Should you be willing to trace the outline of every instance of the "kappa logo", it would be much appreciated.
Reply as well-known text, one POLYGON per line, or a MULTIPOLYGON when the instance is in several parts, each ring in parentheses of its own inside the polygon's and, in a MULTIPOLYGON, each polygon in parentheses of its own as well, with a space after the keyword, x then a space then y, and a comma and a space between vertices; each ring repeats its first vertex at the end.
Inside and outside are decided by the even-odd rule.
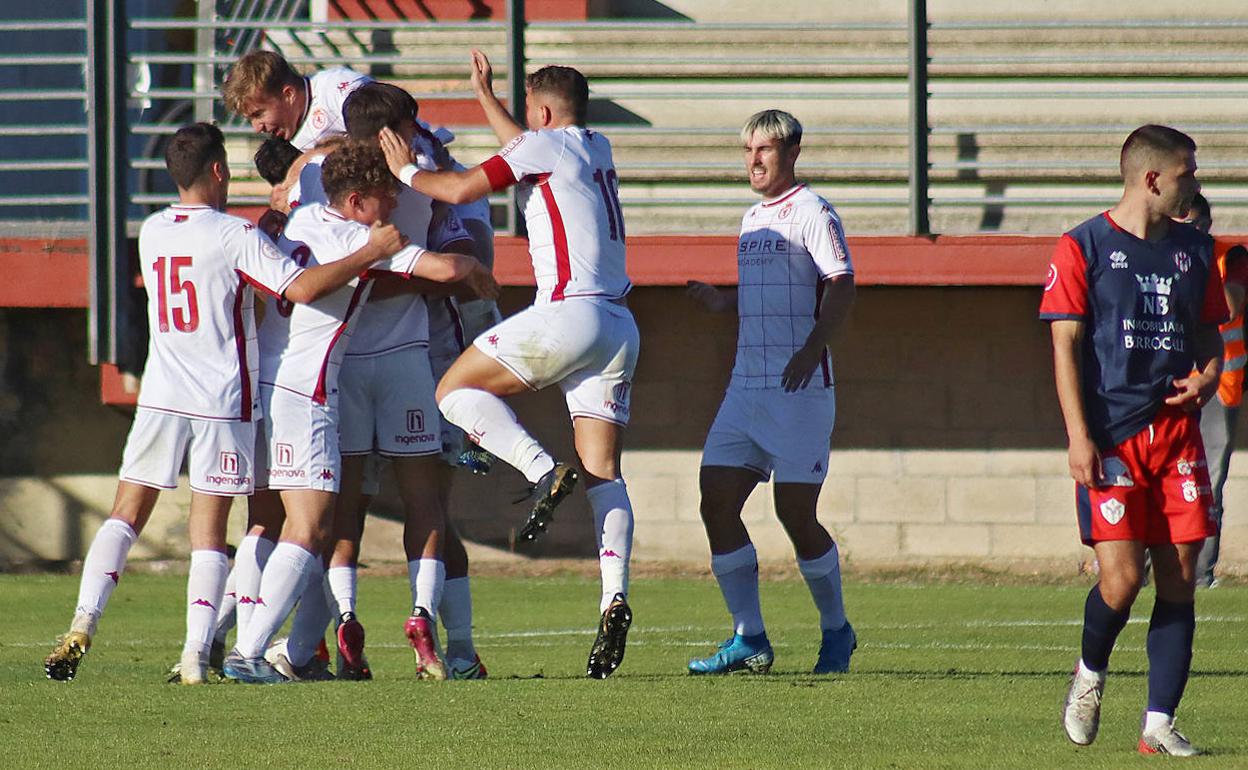
POLYGON ((337 90, 340 92, 344 91, 350 86, 353 81, 339 81, 337 85, 337 90))
POLYGON ((1113 498, 1102 503, 1099 508, 1101 515, 1105 521, 1112 525, 1116 525, 1125 516, 1125 505, 1120 501, 1113 498))
POLYGON ((212 603, 205 599, 200 598, 192 602, 192 606, 202 606, 211 609, 215 610, 216 608, 212 603))
POLYGON ((334 480, 335 476, 332 470, 328 469, 323 469, 319 475, 321 480, 334 480))
POLYGON ((812 468, 811 473, 822 473, 824 469, 821 461, 817 461, 812 468))
POLYGON ((250 232, 254 230, 256 226, 249 222, 243 224, 244 232, 250 232))
POLYGON ((495 334, 492 334, 487 337, 487 342, 493 347, 497 347, 499 340, 499 336, 495 334))
POLYGON ((119 572, 115 571, 109 571, 105 573, 115 584, 119 583, 119 572))
POLYGON ((1185 251, 1178 251, 1173 256, 1176 267, 1183 273, 1187 273, 1191 266, 1191 258, 1185 251))
POLYGON ((611 549, 606 549, 599 555, 603 558, 611 557, 618 558, 622 558, 618 553, 611 549))
POLYGON ((1128 267, 1128 257, 1123 251, 1114 251, 1109 256, 1111 267, 1111 269, 1124 269, 1128 267))

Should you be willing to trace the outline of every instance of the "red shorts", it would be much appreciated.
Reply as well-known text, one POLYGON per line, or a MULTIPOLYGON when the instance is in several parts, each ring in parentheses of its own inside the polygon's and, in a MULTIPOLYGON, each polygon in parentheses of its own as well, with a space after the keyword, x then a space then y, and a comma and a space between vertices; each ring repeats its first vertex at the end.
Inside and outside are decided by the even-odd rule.
POLYGON ((1152 545, 1196 542, 1216 533, 1216 523, 1210 519, 1208 510, 1212 497, 1209 475, 1199 429, 1199 415, 1184 412, 1174 407, 1165 406, 1157 414, 1150 425, 1102 455, 1103 485, 1097 488, 1076 487, 1076 499, 1081 539, 1088 545, 1101 541, 1130 540, 1152 545))

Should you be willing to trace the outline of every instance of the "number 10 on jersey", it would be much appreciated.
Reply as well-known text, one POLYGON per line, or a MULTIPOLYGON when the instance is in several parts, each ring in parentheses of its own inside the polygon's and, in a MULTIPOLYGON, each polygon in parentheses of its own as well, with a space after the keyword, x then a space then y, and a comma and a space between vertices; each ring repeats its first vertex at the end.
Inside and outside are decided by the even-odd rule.
POLYGON ((183 279, 180 275, 181 270, 191 268, 193 258, 189 256, 158 257, 152 265, 156 274, 158 287, 154 287, 157 295, 158 332, 165 333, 170 331, 170 315, 169 302, 171 297, 176 298, 180 295, 184 295, 185 307, 175 307, 172 311, 173 328, 181 332, 194 332, 199 326, 199 314, 195 287, 189 278, 183 279))

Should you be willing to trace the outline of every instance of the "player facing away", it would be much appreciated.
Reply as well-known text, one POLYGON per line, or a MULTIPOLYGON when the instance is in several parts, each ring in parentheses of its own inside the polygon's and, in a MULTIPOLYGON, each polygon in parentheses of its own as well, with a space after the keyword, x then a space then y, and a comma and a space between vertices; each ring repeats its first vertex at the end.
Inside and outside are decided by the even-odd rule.
POLYGON ((148 217, 139 235, 140 260, 149 296, 150 349, 134 423, 124 451, 117 494, 111 516, 96 535, 84 561, 77 607, 70 629, 44 663, 49 679, 73 680, 82 655, 88 651, 100 617, 124 569, 128 552, 148 521, 161 489, 176 489, 178 473, 187 457, 192 492, 188 526, 192 551, 188 585, 187 638, 182 654, 181 681, 187 684, 203 683, 207 655, 226 576, 225 531, 233 496, 250 494, 254 483, 255 421, 260 415, 257 381, 258 355, 253 306, 253 286, 291 302, 309 303, 345 285, 356 273, 399 247, 398 231, 391 229, 340 265, 305 270, 281 251, 251 223, 224 213, 230 177, 223 136, 217 127, 202 122, 178 130, 166 150, 166 166, 179 191, 179 203, 148 217))
MULTIPOLYGON (((262 437, 257 443, 257 467, 262 469, 255 497, 268 507, 284 507, 285 517, 280 538, 265 566, 253 616, 240 630, 236 647, 225 659, 226 676, 246 682, 271 684, 284 679, 262 656, 269 642, 288 616, 327 544, 335 498, 341 474, 338 440, 338 372, 356 320, 373 284, 366 276, 310 305, 272 307, 261 327, 260 396, 266 409, 262 437), (280 504, 272 498, 280 492, 280 504)), ((323 163, 322 183, 330 205, 300 205, 288 223, 281 243, 297 258, 312 264, 332 264, 344 259, 370 237, 369 221, 376 228, 390 216, 395 204, 395 185, 379 148, 349 143, 336 150, 323 163)), ((471 258, 427 251, 417 245, 410 245, 372 268, 442 282, 465 281, 487 297, 495 291, 493 281, 471 258)))
POLYGON ((1147 636, 1148 698, 1138 751, 1188 756, 1198 753, 1174 725, 1174 716, 1188 679, 1195 626, 1194 599, 1196 562, 1203 540, 1215 531, 1209 518, 1210 484, 1199 428, 1199 408, 1215 396, 1223 351, 1217 325, 1228 316, 1221 280, 1213 261, 1213 239, 1193 227, 1171 220, 1186 215, 1198 190, 1194 140, 1173 128, 1146 124, 1129 134, 1119 156, 1124 189, 1119 203, 1063 235, 1056 246, 1040 308, 1040 318, 1050 322, 1057 392, 1069 441, 1069 466, 1075 485, 1081 539, 1093 548, 1101 571, 1085 602, 1081 657, 1075 668, 1063 711, 1063 727, 1070 741, 1085 746, 1096 738, 1109 657, 1143 581, 1145 550, 1150 552, 1157 591, 1147 636))
POLYGON ((413 164, 411 150, 392 132, 384 132, 381 139, 393 172, 418 191, 449 203, 461 203, 520 182, 533 188, 524 210, 537 286, 536 304, 483 333, 453 364, 439 383, 437 394, 442 414, 484 449, 520 470, 535 486, 533 511, 519 536, 526 541, 536 538, 548 525, 556 505, 570 492, 578 476, 570 466, 556 462, 520 424, 502 397, 557 384, 563 389, 573 422, 575 442, 594 514, 602 582, 599 630, 588 659, 588 677, 608 677, 621 663, 632 614, 626 600, 633 527, 632 507, 619 467, 640 335, 624 298, 631 286, 625 270, 624 224, 617 194, 618 182, 608 139, 585 127, 589 85, 578 71, 565 67, 546 67, 526 77, 528 132, 513 120, 492 92, 490 63, 481 51, 473 51, 472 84, 489 122, 505 148, 477 167, 464 171, 423 172, 413 164))
POLYGON ((688 293, 714 311, 738 313, 739 323, 736 359, 729 386, 706 440, 700 469, 701 513, 712 553, 712 568, 734 622, 734 633, 714 655, 688 663, 691 674, 716 674, 742 670, 766 672, 775 658, 761 616, 756 550, 740 517, 743 505, 758 483, 774 476, 775 510, 794 546, 799 566, 819 611, 822 641, 814 673, 847 672, 857 638, 844 612, 837 545, 816 518, 816 503, 827 470, 835 411, 834 389, 828 347, 848 315, 855 296, 854 274, 840 221, 832 206, 796 179, 795 164, 800 152, 802 127, 792 114, 770 109, 751 116, 741 131, 750 188, 764 198, 743 217, 737 256, 739 276, 736 294, 692 281, 688 293))

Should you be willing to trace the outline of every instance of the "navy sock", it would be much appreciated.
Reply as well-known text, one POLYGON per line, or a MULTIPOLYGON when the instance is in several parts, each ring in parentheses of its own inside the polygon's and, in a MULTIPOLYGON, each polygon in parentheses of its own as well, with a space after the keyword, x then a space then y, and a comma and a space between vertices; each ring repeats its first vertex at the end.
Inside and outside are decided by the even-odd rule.
POLYGON ((1082 660, 1090 670, 1100 672, 1105 671, 1116 640, 1129 618, 1129 610, 1121 612, 1115 610, 1108 606, 1103 599, 1098 582, 1091 590, 1086 600, 1082 642, 1082 660))
POLYGON ((1147 651, 1149 662, 1148 689, 1148 710, 1173 716, 1184 691, 1189 675, 1195 626, 1194 603, 1174 603, 1156 599, 1147 636, 1147 651))

